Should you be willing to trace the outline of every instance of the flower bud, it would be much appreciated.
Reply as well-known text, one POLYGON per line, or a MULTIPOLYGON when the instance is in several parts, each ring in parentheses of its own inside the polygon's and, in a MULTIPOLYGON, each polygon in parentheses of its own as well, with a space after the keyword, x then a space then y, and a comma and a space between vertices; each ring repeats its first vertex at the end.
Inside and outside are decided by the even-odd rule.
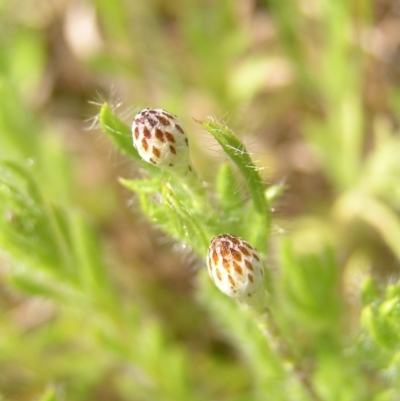
POLYGON ((135 116, 132 126, 132 131, 133 143, 142 159, 158 167, 180 175, 186 175, 187 172, 192 171, 188 145, 188 139, 180 121, 176 116, 169 113, 162 109, 152 109, 146 108, 141 111, 135 116))
POLYGON ((263 284, 264 271, 260 256, 256 250, 247 242, 241 238, 228 234, 219 234, 212 240, 208 250, 207 262, 209 275, 221 292, 229 296, 247 302, 247 298, 251 298, 265 292, 263 284))

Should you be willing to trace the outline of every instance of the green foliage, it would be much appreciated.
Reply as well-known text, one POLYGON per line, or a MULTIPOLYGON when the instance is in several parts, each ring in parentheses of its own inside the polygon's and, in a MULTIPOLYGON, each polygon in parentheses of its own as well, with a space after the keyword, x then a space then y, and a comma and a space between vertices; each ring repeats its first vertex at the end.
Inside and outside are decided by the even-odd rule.
POLYGON ((82 400, 245 401, 396 400, 400 391, 400 181, 399 98, 395 59, 396 37, 382 28, 395 22, 394 11, 381 12, 372 2, 347 0, 238 2, 201 0, 168 2, 153 0, 142 2, 88 0, 83 7, 72 2, 56 7, 51 1, 40 7, 29 1, 0 2, 0 398, 5 401, 35 399, 43 401, 82 400), (209 278, 205 260, 210 240, 222 232, 242 237, 259 251, 265 266, 266 309, 253 309, 221 294, 209 278), (128 113, 141 105, 172 110, 185 122, 195 172, 180 178, 143 161, 132 144, 128 113), (113 86, 115 95, 105 95, 96 111, 88 101, 113 86), (209 110, 229 121, 230 127, 204 115, 209 110), (95 114, 96 130, 88 131, 84 119, 95 114), (79 37, 80 21, 85 21, 85 37, 79 37), (195 264, 191 272, 181 264, 195 264), (107 100, 116 95, 124 101, 107 100))
MULTIPOLYGON (((141 158, 136 150, 132 145, 131 132, 129 128, 116 116, 112 112, 109 105, 106 103, 104 103, 101 108, 98 118, 100 124, 102 128, 107 135, 114 144, 123 153, 131 157, 137 161, 142 162, 141 158)), ((145 163, 142 164, 151 170, 152 166, 145 163)))
POLYGON ((243 202, 239 192, 231 193, 236 184, 234 172, 229 165, 222 165, 216 179, 218 198, 213 200, 207 199, 207 195, 196 178, 188 177, 189 182, 174 177, 170 174, 142 161, 131 143, 130 132, 129 128, 118 119, 111 111, 108 105, 104 104, 101 108, 99 119, 100 125, 120 151, 136 159, 140 159, 141 166, 151 174, 150 179, 133 180, 121 179, 120 181, 124 186, 138 194, 141 207, 151 221, 160 226, 172 236, 186 243, 198 251, 199 255, 204 255, 209 243, 214 235, 224 232, 233 232, 245 238, 250 238, 253 245, 266 248, 269 223, 269 214, 268 199, 265 195, 262 181, 245 147, 228 128, 214 121, 208 121, 201 123, 218 141, 237 166, 248 186, 249 192, 252 197, 252 202, 243 202), (245 214, 254 223, 250 226, 234 218, 245 214), (255 229, 259 226, 260 230, 255 229))
POLYGON ((298 320, 301 325, 312 331, 330 330, 334 331, 338 322, 340 303, 338 299, 338 271, 333 252, 326 244, 321 245, 327 247, 318 252, 311 250, 306 250, 296 254, 288 240, 282 243, 281 252, 282 268, 281 285, 283 286, 282 291, 286 296, 288 305, 291 311, 292 319, 298 320))

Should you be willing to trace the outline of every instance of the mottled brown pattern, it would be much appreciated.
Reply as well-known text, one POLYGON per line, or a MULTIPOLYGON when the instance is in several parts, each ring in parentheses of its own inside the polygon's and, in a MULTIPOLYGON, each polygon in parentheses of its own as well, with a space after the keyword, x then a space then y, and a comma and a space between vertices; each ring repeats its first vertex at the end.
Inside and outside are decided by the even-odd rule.
POLYGON ((164 110, 162 110, 162 114, 163 114, 170 119, 173 119, 174 117, 173 115, 164 110))
POLYGON ((228 271, 229 272, 231 267, 229 261, 225 259, 222 260, 222 261, 224 269, 228 271))
POLYGON ((158 116, 157 114, 157 119, 158 119, 160 123, 166 126, 171 124, 169 118, 167 118, 164 116, 159 114, 158 116))
POLYGON ((176 124, 175 123, 175 128, 182 134, 184 134, 184 131, 180 125, 176 124))
POLYGON ((214 264, 217 264, 219 260, 219 257, 216 251, 213 251, 212 258, 214 262, 214 264))
POLYGON ((152 118, 147 118, 148 123, 153 127, 156 127, 154 126, 158 125, 158 121, 152 118))
POLYGON ((174 134, 172 134, 168 132, 165 133, 165 134, 168 141, 174 143, 175 143, 175 139, 173 135, 174 134))
POLYGON ((233 259, 239 262, 243 261, 242 260, 242 256, 240 252, 234 249, 231 249, 231 252, 233 259))
POLYGON ((185 142, 187 146, 189 146, 188 141, 187 137, 186 139, 185 137, 185 142))
POLYGON ((149 147, 145 138, 143 138, 141 142, 142 146, 143 147, 145 151, 149 151, 148 150, 149 147))
POLYGON ((146 127, 144 127, 143 132, 145 138, 149 139, 151 138, 151 134, 150 130, 146 127))
POLYGON ((253 266, 251 262, 245 259, 244 261, 247 268, 248 269, 252 271, 254 270, 253 266))
POLYGON ((160 154, 161 154, 160 150, 156 147, 153 146, 152 151, 155 157, 156 156, 158 158, 160 158, 160 154))
POLYGON ((156 128, 155 131, 155 137, 159 140, 163 142, 165 142, 165 139, 163 131, 158 128, 156 128))
POLYGON ((186 135, 178 118, 164 110, 160 109, 151 109, 147 108, 139 112, 135 117, 131 128, 133 143, 142 159, 145 161, 155 164, 161 168, 182 174, 192 170, 190 163, 190 156, 188 150, 188 143, 186 135), (151 157, 154 161, 149 161, 151 157), (141 142, 144 137, 145 141, 141 142))
POLYGON ((251 255, 247 248, 244 246, 240 246, 238 247, 242 253, 246 256, 250 256, 251 255))
POLYGON ((230 255, 229 244, 225 242, 222 242, 221 245, 221 254, 223 258, 227 258, 230 255))
POLYGON ((259 291, 263 290, 262 282, 263 280, 263 268, 261 262, 259 262, 260 258, 256 250, 250 250, 250 246, 244 239, 228 234, 221 234, 214 237, 210 245, 207 258, 208 270, 211 277, 217 286, 221 291, 229 296, 234 297, 254 296, 259 291), (252 254, 256 254, 256 258, 252 254), (220 279, 217 278, 220 274, 220 279))
POLYGON ((233 267, 236 272, 241 275, 243 274, 243 270, 240 266, 239 264, 234 261, 233 262, 233 267))
POLYGON ((219 281, 222 281, 222 276, 220 271, 218 270, 220 269, 216 269, 216 275, 219 281))
POLYGON ((253 257, 258 261, 260 261, 260 259, 256 253, 253 253, 253 257))
POLYGON ((236 245, 240 245, 240 241, 239 239, 232 236, 229 236, 231 241, 236 245))

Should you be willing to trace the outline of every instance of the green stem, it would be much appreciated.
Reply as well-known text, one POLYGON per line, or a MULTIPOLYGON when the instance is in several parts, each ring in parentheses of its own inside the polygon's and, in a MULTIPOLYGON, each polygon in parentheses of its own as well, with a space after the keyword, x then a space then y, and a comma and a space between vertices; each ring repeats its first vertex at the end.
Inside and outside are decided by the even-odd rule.
POLYGON ((254 313, 255 318, 264 335, 267 339, 273 351, 278 355, 283 362, 284 367, 286 371, 293 372, 297 379, 302 385, 305 390, 313 401, 321 401, 321 399, 314 388, 313 384, 297 359, 295 353, 284 339, 282 334, 267 304, 267 295, 264 290, 263 295, 258 298, 256 302, 247 303, 254 313), (265 303, 262 306, 261 302, 265 303))

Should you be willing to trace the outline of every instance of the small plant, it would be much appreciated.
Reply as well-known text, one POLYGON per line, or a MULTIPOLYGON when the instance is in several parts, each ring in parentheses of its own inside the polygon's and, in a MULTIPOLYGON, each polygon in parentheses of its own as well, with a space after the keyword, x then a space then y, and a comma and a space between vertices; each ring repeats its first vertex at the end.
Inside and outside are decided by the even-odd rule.
MULTIPOLYGON (((277 377, 286 377, 295 382, 294 386, 301 393, 307 394, 314 400, 318 399, 306 372, 302 371, 294 354, 290 351, 272 315, 268 302, 272 298, 270 273, 264 266, 270 233, 269 203, 282 193, 282 186, 272 187, 266 190, 246 148, 229 128, 213 120, 199 122, 220 144, 245 179, 251 199, 246 203, 239 195, 232 192, 231 188, 237 186, 234 169, 228 164, 223 164, 220 168, 215 185, 216 193, 211 196, 201 189, 202 185, 189 163, 189 152, 187 138, 177 117, 160 109, 145 109, 136 115, 132 127, 133 143, 138 153, 133 156, 149 174, 149 178, 138 180, 120 179, 121 183, 138 195, 142 209, 149 219, 177 240, 191 247, 208 266, 209 280, 205 267, 200 273, 200 297, 205 305, 227 325, 235 336, 246 336, 241 340, 245 351, 253 340, 255 347, 254 352, 262 356, 266 351, 268 355, 262 362, 266 370, 262 374, 270 392, 273 387, 280 396, 287 391, 278 387, 277 377), (241 308, 239 304, 232 304, 225 295, 237 299, 240 303, 249 306, 248 310, 241 308), (249 338, 247 332, 252 325, 255 331, 249 338), (212 280, 222 293, 213 291, 212 280), (261 255, 252 244, 265 252, 261 255), (184 178, 188 175, 192 176, 189 181, 184 178), (215 313, 221 307, 220 314, 215 313), (229 305, 229 310, 224 310, 229 305)), ((101 126, 114 143, 118 144, 122 152, 132 155, 132 145, 128 140, 129 131, 111 111, 108 104, 103 104, 99 118, 101 126)), ((250 365, 255 362, 252 356, 249 360, 250 365)))
POLYGON ((31 0, 0 4, 0 59, 0 400, 36 400, 218 401, 398 401, 400 392, 400 156, 398 68, 396 61, 396 8, 388 1, 236 1, 113 2, 99 1, 71 2, 51 13, 47 7, 30 10, 31 0), (197 122, 205 137, 222 149, 208 176, 199 172, 203 158, 190 129, 169 111, 187 110, 188 118, 207 109, 218 115, 229 114, 242 123, 253 142, 260 140, 260 163, 266 168, 262 177, 245 145, 229 127, 212 118, 197 122), (97 91, 109 98, 128 96, 131 104, 157 101, 169 109, 144 109, 137 114, 132 125, 102 98, 95 108, 90 100, 97 91), (182 249, 198 267, 186 271, 184 280, 175 261, 182 249), (119 181, 130 200, 131 212, 115 191, 115 169, 126 168, 119 181), (106 135, 88 129, 83 118, 93 115, 106 135), (118 154, 111 161, 109 144, 107 138, 128 158, 122 166, 118 154), (141 214, 157 229, 148 236, 141 214), (115 82, 115 94, 106 93, 110 81, 115 82), (153 267, 173 276, 154 275, 153 267), (269 185, 282 180, 287 185, 269 185), (87 34, 81 39, 82 26, 87 34))
MULTIPOLYGON (((364 399, 364 390, 360 390, 359 385, 350 384, 345 390, 333 387, 329 374, 335 374, 339 383, 345 383, 355 366, 342 347, 345 335, 338 332, 343 301, 339 294, 339 277, 336 257, 329 239, 323 235, 310 241, 305 234, 306 246, 299 249, 297 239, 283 238, 279 249, 280 275, 272 274, 266 262, 271 232, 270 206, 284 191, 283 185, 265 188, 257 169, 244 145, 229 128, 212 119, 199 122, 219 143, 233 164, 225 163, 220 166, 214 183, 206 190, 190 164, 188 142, 182 126, 177 117, 159 109, 145 109, 136 116, 132 128, 133 139, 136 149, 132 147, 130 130, 112 112, 108 105, 103 104, 99 117, 100 125, 121 151, 133 157, 147 173, 147 177, 139 180, 121 179, 120 182, 138 195, 142 210, 152 222, 178 241, 190 247, 205 264, 198 276, 198 298, 214 318, 221 323, 253 373, 255 386, 261 393, 277 400, 302 399, 316 400, 335 399, 343 392, 352 395, 353 399, 364 399), (245 197, 231 189, 238 187, 237 174, 241 174, 247 186, 248 201, 244 201, 245 197), (329 368, 323 366, 328 351, 335 355, 329 368), (305 343, 296 337, 300 324, 305 335, 305 343), (327 340, 329 344, 329 351, 324 348, 327 340), (213 282, 221 292, 216 292, 213 282)), ((397 290, 392 290, 393 296, 380 304, 367 304, 362 317, 363 324, 383 347, 390 348, 397 347, 397 290)), ((350 341, 347 345, 361 361, 365 344, 361 341, 350 341)), ((359 380, 367 386, 367 377, 359 366, 359 380)), ((365 286, 364 294, 370 294, 372 286, 365 286)), ((396 359, 389 363, 395 373, 396 359)))

